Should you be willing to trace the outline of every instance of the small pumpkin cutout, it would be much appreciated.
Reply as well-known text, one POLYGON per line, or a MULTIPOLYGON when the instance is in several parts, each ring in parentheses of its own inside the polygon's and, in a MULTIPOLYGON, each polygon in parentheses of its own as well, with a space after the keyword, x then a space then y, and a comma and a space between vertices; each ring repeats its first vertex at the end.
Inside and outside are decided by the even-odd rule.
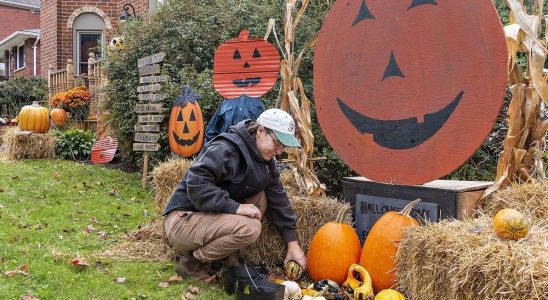
POLYGON ((315 233, 310 244, 307 255, 307 265, 308 273, 313 281, 317 281, 329 278, 341 285, 345 280, 350 266, 358 262, 360 256, 361 246, 359 238, 356 233, 355 229, 350 225, 341 223, 347 208, 340 211, 335 221, 325 224, 315 233))
POLYGON ((47 108, 40 106, 38 102, 34 101, 31 105, 27 105, 22 108, 17 118, 19 121, 18 126, 21 131, 31 131, 37 133, 46 133, 49 129, 49 112, 47 108))
POLYGON ((65 124, 66 120, 66 112, 64 109, 60 108, 55 108, 51 110, 50 115, 51 120, 53 124, 57 125, 61 125, 65 124))
POLYGON ((396 283, 395 268, 395 258, 398 250, 398 246, 403 234, 403 229, 409 226, 418 226, 419 224, 415 219, 410 216, 413 206, 421 200, 419 199, 411 202, 400 212, 390 211, 384 214, 372 227, 366 239, 362 250, 359 264, 368 270, 372 279, 372 284, 375 292, 390 288, 396 283))
POLYGON ((517 240, 526 236, 529 230, 529 227, 522 213, 514 209, 510 209, 506 208, 498 211, 495 215, 493 219, 493 227, 495 232, 500 238, 512 240, 517 240))
POLYGON ((200 151, 202 147, 204 138, 204 123, 200 107, 197 101, 203 97, 191 90, 189 86, 185 85, 183 89, 183 93, 174 100, 169 122, 168 136, 170 147, 173 152, 186 157, 192 156, 200 151))
POLYGON ((240 33, 238 38, 229 40, 219 46, 214 55, 214 86, 218 93, 225 98, 229 99, 238 97, 244 94, 253 97, 260 97, 269 91, 274 85, 278 79, 280 57, 278 52, 272 44, 262 39, 250 38, 249 31, 244 29, 240 33))

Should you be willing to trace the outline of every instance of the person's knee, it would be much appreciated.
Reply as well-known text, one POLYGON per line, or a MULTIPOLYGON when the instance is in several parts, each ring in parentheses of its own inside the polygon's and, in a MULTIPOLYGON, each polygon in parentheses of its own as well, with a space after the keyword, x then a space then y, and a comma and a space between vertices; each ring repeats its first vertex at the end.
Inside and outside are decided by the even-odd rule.
POLYGON ((236 234, 243 244, 249 245, 255 242, 259 238, 261 231, 262 226, 260 221, 256 219, 247 218, 247 220, 241 224, 238 229, 236 234))

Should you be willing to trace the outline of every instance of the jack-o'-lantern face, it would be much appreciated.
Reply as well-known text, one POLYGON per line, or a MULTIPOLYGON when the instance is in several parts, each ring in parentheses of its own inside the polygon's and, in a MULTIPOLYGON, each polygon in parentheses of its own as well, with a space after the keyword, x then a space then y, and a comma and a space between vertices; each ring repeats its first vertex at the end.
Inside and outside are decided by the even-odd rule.
POLYGON ((376 181, 409 184, 424 183, 438 178, 452 171, 469 158, 485 139, 495 121, 505 93, 507 55, 503 32, 498 16, 490 0, 339 0, 332 7, 321 30, 315 52, 314 71, 314 85, 317 114, 321 127, 329 142, 345 162, 361 175, 376 181))
POLYGON ((189 89, 191 88, 186 84, 183 90, 183 94, 177 97, 174 102, 170 117, 168 135, 169 142, 172 152, 179 154, 185 157, 191 156, 199 152, 202 148, 204 136, 204 125, 201 110, 197 101, 202 97, 189 89))
POLYGON ((254 97, 260 97, 270 90, 274 85, 278 77, 279 65, 280 57, 275 47, 267 41, 260 39, 254 39, 249 37, 249 31, 243 29, 237 38, 227 41, 218 48, 214 57, 214 87, 222 96, 229 99, 238 97, 244 94, 254 97))

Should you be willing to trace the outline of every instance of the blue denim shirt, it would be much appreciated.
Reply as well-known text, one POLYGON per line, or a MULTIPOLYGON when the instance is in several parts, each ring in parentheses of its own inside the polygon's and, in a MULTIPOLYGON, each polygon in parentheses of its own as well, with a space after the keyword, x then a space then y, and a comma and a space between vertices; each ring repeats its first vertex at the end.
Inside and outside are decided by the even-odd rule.
POLYGON ((264 113, 264 107, 262 101, 259 97, 250 97, 246 95, 241 95, 240 97, 231 99, 225 99, 212 118, 207 127, 205 134, 205 138, 204 145, 217 136, 222 133, 227 133, 230 126, 234 126, 243 120, 250 119, 254 122, 263 111, 264 113))

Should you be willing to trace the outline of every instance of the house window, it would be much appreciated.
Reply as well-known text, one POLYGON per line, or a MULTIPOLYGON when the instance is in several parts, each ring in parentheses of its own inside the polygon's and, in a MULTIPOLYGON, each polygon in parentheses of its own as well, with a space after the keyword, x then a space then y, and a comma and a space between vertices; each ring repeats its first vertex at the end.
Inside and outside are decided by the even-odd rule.
POLYGON ((77 61, 78 69, 78 74, 88 73, 88 61, 90 52, 94 52, 98 57, 100 54, 100 49, 99 45, 102 39, 102 31, 78 31, 77 50, 77 55, 78 63, 77 61))
POLYGON ((16 68, 17 70, 21 69, 25 67, 25 52, 24 45, 22 45, 17 48, 17 59, 16 64, 17 62, 16 68))
POLYGON ((5 63, 0 63, 0 76, 4 76, 6 75, 5 68, 5 63))

